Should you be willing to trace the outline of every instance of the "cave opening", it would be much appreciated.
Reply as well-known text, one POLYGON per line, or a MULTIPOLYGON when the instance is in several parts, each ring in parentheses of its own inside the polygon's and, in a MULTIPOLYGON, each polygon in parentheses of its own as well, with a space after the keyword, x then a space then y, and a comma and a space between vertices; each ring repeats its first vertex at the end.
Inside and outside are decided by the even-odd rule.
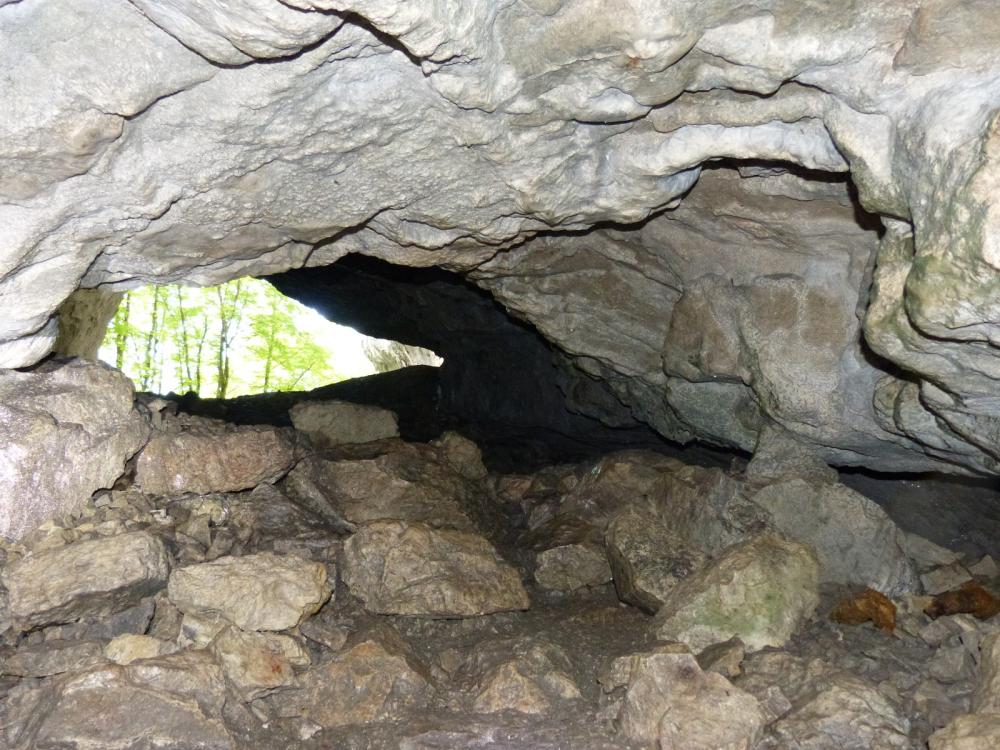
POLYGON ((1000 325, 998 319, 1000 4, 987 2, 766 3, 298 1, 0 0, 0 315, 0 746, 20 750, 330 750, 778 750, 959 750, 1000 747, 1000 325), (384 343, 354 346, 376 373, 344 367, 344 348, 325 349, 340 325, 384 343))

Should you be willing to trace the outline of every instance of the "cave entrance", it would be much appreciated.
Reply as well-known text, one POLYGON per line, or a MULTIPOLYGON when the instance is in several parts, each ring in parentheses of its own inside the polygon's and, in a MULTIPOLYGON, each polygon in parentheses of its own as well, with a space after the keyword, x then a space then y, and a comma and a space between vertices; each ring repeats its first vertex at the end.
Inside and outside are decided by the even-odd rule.
POLYGON ((163 394, 170 392, 219 399, 280 392, 309 391, 331 383, 387 372, 414 365, 440 366, 442 360, 432 351, 394 341, 374 338, 328 320, 314 310, 286 296, 265 280, 248 277, 209 287, 189 287, 178 285, 149 285, 125 293, 107 329, 98 357, 115 366, 131 378, 138 390, 163 394))

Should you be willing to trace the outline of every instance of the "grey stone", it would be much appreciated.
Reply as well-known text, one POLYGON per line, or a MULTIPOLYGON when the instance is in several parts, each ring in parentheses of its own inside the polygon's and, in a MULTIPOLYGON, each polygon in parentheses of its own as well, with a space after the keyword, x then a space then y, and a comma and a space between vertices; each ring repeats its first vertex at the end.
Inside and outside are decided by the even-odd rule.
POLYGON ((147 423, 134 407, 132 385, 124 375, 101 363, 54 359, 30 371, 0 370, 0 537, 18 539, 54 515, 79 511, 96 490, 110 487, 124 471, 125 462, 142 446, 150 431, 147 423))
POLYGON ((120 665, 126 665, 141 659, 149 659, 167 655, 176 652, 179 646, 175 643, 147 635, 127 634, 116 637, 105 646, 103 653, 108 660, 120 665))
POLYGON ((890 597, 917 590, 919 583, 916 571, 906 554, 904 534, 880 507, 860 494, 836 482, 814 483, 798 479, 791 479, 766 486, 752 496, 753 502, 767 511, 776 530, 785 537, 812 546, 819 561, 821 581, 870 587, 890 597))
POLYGON ((977 713, 995 713, 1000 714, 1000 633, 993 633, 988 635, 981 641, 980 650, 981 655, 979 665, 980 669, 972 699, 972 710, 977 713))
POLYGON ((815 556, 808 547, 770 535, 763 535, 731 547, 700 571, 687 578, 675 587, 653 621, 654 632, 661 639, 682 641, 692 648, 699 650, 734 637, 739 637, 750 651, 770 646, 782 646, 813 613, 819 603, 818 582, 819 567, 815 556))
POLYGON ((102 644, 98 641, 49 641, 39 645, 20 647, 0 665, 0 674, 24 677, 45 677, 88 668, 103 662, 102 644))
POLYGON ((362 526, 344 545, 343 579, 353 594, 361 599, 370 611, 382 614, 395 614, 437 617, 467 617, 503 611, 529 609, 530 601, 516 570, 504 561, 483 537, 466 532, 434 529, 426 525, 391 521, 379 521, 362 526))
POLYGON ((761 735, 766 718, 759 703, 753 696, 735 687, 719 674, 702 672, 693 656, 680 644, 669 644, 644 652, 622 657, 616 660, 602 681, 605 692, 625 688, 617 719, 618 724, 624 736, 644 747, 656 747, 673 750, 737 750, 753 747, 761 735))
POLYGON ((340 401, 304 401, 295 405, 289 412, 294 427, 308 436, 316 447, 324 448, 347 443, 362 443, 400 436, 396 415, 390 411, 376 407, 340 401))
POLYGON ((168 558, 162 542, 148 533, 140 531, 106 538, 78 542, 53 550, 31 555, 6 567, 0 577, 8 591, 11 616, 17 626, 24 630, 43 625, 66 622, 89 616, 112 615, 135 605, 143 598, 154 593, 165 585, 169 572, 168 558))
POLYGON ((983 714, 964 714, 956 717, 945 727, 937 731, 929 738, 928 745, 931 750, 987 750, 1000 744, 1000 713, 985 713, 983 714))
POLYGON ((252 488, 263 482, 281 477, 291 466, 294 459, 294 443, 292 430, 281 428, 231 425, 215 420, 183 415, 167 419, 161 429, 156 431, 139 455, 136 466, 136 483, 146 494, 159 495, 194 493, 228 492, 252 488))
POLYGON ((321 564, 291 556, 280 556, 268 552, 238 557, 224 557, 210 562, 178 569, 171 574, 168 586, 168 595, 172 604, 189 616, 223 618, 245 630, 282 630, 295 627, 306 617, 315 612, 329 599, 331 592, 325 567, 321 564))
POLYGON ((300 643, 290 636, 271 633, 246 632, 230 626, 221 631, 211 642, 210 649, 219 662, 231 688, 243 701, 251 701, 292 685, 295 681, 295 669, 303 670, 310 665, 310 658, 300 643))
POLYGON ((607 583, 612 579, 612 573, 607 557, 602 549, 594 546, 573 544, 556 547, 540 552, 536 557, 534 576, 537 583, 544 588, 565 591, 573 591, 581 588, 597 586, 607 583))

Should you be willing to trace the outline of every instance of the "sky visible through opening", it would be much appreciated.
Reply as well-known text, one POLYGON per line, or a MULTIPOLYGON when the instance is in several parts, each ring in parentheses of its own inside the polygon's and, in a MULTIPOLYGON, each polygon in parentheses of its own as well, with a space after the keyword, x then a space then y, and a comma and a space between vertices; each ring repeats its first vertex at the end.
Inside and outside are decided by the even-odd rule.
POLYGON ((147 286, 128 292, 108 330, 99 353, 100 359, 117 366, 136 383, 137 389, 160 393, 196 391, 201 397, 226 397, 287 390, 308 390, 334 382, 375 374, 411 364, 441 364, 441 359, 427 350, 373 338, 327 320, 316 311, 285 296, 264 280, 244 278, 216 287, 147 286))

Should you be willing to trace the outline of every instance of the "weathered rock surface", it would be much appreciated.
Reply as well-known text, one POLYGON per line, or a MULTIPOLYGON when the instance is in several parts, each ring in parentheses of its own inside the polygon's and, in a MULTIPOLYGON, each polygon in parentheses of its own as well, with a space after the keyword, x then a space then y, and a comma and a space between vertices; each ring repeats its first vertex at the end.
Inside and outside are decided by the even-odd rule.
POLYGON ((165 586, 169 572, 169 562, 163 542, 146 532, 134 532, 110 537, 78 542, 59 548, 30 555, 4 568, 0 580, 8 591, 10 615, 17 627, 25 630, 42 625, 68 622, 87 616, 109 615, 126 609, 165 586))
POLYGON ((24 677, 45 677, 92 667, 104 661, 102 653, 102 644, 98 641, 48 641, 40 645, 22 647, 0 664, 0 674, 24 677))
POLYGON ((544 588, 555 590, 570 591, 589 586, 598 586, 609 582, 612 578, 612 572, 603 549, 590 545, 572 544, 551 548, 537 554, 534 576, 537 583, 544 588))
POLYGON ((315 612, 329 599, 331 592, 324 565, 289 555, 285 556, 269 553, 259 553, 237 557, 225 557, 209 562, 177 569, 171 574, 168 586, 169 600, 185 614, 203 617, 220 617, 245 630, 282 630, 295 627, 307 616, 315 612))
POLYGON ((1000 634, 994 632, 983 639, 980 646, 981 651, 979 662, 980 673, 972 700, 972 710, 979 713, 993 713, 1000 714, 1000 634))
POLYGON ((808 545, 814 550, 819 561, 821 581, 871 587, 891 597, 918 590, 919 578, 912 562, 907 556, 904 533, 873 501, 837 482, 814 483, 799 479, 790 479, 766 486, 752 496, 753 502, 766 510, 775 529, 786 538, 808 545))
POLYGON ((656 747, 667 750, 746 750, 753 747, 760 736, 765 723, 765 714, 754 697, 735 687, 721 675, 702 672, 695 659, 685 647, 679 644, 667 644, 650 651, 618 658, 602 681, 605 691, 611 692, 624 687, 624 695, 616 718, 623 735, 645 747, 656 747))
POLYGON ((687 539, 663 523, 654 513, 636 508, 626 508, 612 519, 606 530, 605 541, 617 592, 623 601, 653 613, 659 610, 676 584, 700 568, 706 561, 706 555, 687 539))
POLYGON ((186 652, 124 666, 112 665, 95 668, 45 682, 39 687, 20 695, 7 712, 8 723, 3 727, 9 747, 18 749, 60 747, 87 749, 159 748, 163 747, 205 750, 233 750, 236 746, 222 721, 221 710, 226 697, 221 670, 206 652, 186 652))
POLYGON ((301 644, 289 636, 272 633, 245 632, 237 628, 227 626, 211 643, 210 649, 220 664, 229 684, 236 694, 245 701, 251 701, 293 684, 295 679, 295 667, 300 669, 310 666, 310 657, 301 644))
POLYGON ((435 527, 471 530, 475 527, 470 511, 484 504, 485 488, 479 480, 486 474, 477 453, 467 458, 473 463, 457 467, 447 446, 389 441, 341 449, 306 457, 289 474, 284 484, 290 493, 319 514, 335 522, 357 524, 387 519, 426 523, 435 527))
POLYGON ((252 488, 265 481, 278 478, 290 468, 294 460, 294 440, 290 430, 267 427, 236 426, 213 420, 182 415, 166 419, 161 429, 156 431, 138 457, 136 468, 136 483, 146 493, 156 495, 191 493, 229 492, 252 488))
POLYGON ((133 388, 127 377, 103 364, 76 360, 55 360, 49 361, 30 372, 0 370, 0 537, 19 538, 53 515, 78 511, 96 490, 111 486, 122 473, 127 460, 141 447, 149 434, 148 424, 134 407, 133 388))
POLYGON ((115 638, 106 645, 103 652, 107 659, 119 665, 127 665, 137 660, 154 658, 171 654, 178 650, 177 644, 148 635, 132 634, 125 634, 115 638))
POLYGON ((819 566, 813 553, 806 546, 771 535, 763 535, 727 549, 723 555, 677 585, 671 592, 654 620, 654 629, 660 639, 682 641, 696 651, 716 643, 738 636, 751 650, 783 645, 797 628, 813 614, 819 601, 818 587, 819 566))
POLYGON ((992 713, 984 714, 965 714, 957 717, 945 727, 934 733, 930 738, 928 743, 930 750, 986 750, 997 746, 1000 742, 1000 714, 992 713))
POLYGON ((446 617, 467 617, 509 610, 524 610, 531 604, 517 571, 501 559, 495 550, 483 537, 466 532, 434 529, 426 525, 391 521, 379 521, 362 526, 344 545, 343 579, 353 594, 361 599, 369 610, 376 613, 446 617))
POLYGON ((399 433, 396 415, 386 409, 340 401, 307 401, 296 404, 289 412, 292 423, 296 429, 308 435, 314 445, 319 448, 327 448, 337 445, 359 443, 398 437, 399 433))
POLYGON ((335 655, 329 663, 315 667, 301 678, 295 690, 275 696, 272 702, 280 715, 310 720, 325 728, 370 723, 399 715, 403 710, 420 708, 428 703, 433 694, 433 687, 424 669, 399 643, 398 639, 375 636, 363 639, 344 651, 335 655))

